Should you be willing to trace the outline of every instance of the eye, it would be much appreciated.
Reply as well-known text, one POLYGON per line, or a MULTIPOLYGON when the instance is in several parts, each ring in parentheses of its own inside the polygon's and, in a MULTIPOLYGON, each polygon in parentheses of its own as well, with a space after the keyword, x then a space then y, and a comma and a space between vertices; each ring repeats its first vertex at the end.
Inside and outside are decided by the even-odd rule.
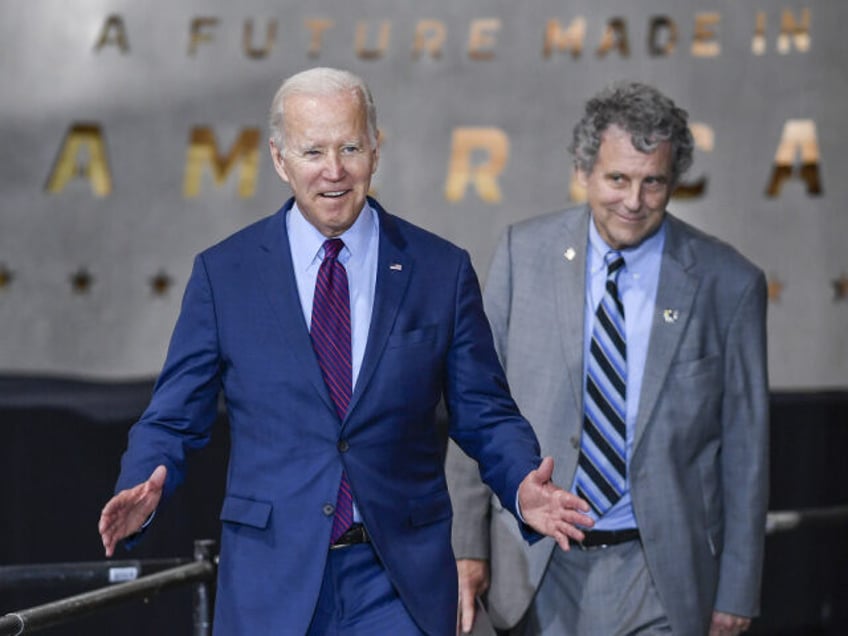
POLYGON ((643 182, 645 187, 650 190, 655 191, 663 189, 666 185, 667 182, 665 178, 659 177, 647 177, 643 182))
POLYGON ((359 153, 361 149, 358 145, 354 144, 348 144, 343 146, 341 150, 342 154, 349 155, 355 154, 359 153))

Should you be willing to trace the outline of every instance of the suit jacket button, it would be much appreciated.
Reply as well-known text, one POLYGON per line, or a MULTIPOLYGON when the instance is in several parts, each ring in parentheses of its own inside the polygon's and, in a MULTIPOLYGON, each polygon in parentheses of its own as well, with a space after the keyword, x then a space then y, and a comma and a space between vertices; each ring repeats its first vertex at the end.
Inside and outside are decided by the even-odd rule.
POLYGON ((573 448, 578 449, 580 444, 579 436, 575 435, 569 438, 569 440, 573 448))
POLYGON ((344 439, 343 439, 338 442, 337 447, 340 452, 344 453, 348 451, 350 446, 348 441, 344 439))
POLYGON ((323 506, 322 510, 325 515, 329 517, 333 515, 335 511, 335 507, 331 504, 327 503, 323 506))

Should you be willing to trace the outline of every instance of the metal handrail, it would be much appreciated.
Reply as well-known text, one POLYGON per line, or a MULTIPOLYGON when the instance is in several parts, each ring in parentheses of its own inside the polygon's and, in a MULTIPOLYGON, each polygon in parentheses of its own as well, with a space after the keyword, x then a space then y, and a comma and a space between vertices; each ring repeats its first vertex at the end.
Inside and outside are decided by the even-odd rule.
POLYGON ((835 506, 822 507, 797 510, 769 511, 767 515, 766 532, 768 534, 793 530, 801 526, 824 526, 848 521, 848 505, 839 505, 835 506))
POLYGON ((214 580, 216 567, 211 554, 214 541, 195 541, 194 561, 186 564, 128 581, 16 612, 0 617, 0 636, 14 636, 38 630, 89 614, 99 609, 139 597, 157 594, 164 589, 194 583, 194 636, 207 636, 211 630, 211 623, 208 584, 214 580))
POLYGON ((141 576, 194 562, 192 558, 160 558, 162 559, 121 560, 0 566, 0 591, 42 588, 51 586, 76 585, 96 587, 136 580, 141 576))

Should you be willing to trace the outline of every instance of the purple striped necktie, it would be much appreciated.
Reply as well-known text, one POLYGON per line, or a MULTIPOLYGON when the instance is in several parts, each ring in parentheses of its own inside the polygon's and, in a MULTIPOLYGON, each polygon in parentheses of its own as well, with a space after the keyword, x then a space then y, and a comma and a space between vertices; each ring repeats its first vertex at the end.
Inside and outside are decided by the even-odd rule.
MULTIPOLYGON (((325 381, 340 420, 344 419, 351 398, 352 380, 350 310, 348 282, 346 271, 338 257, 345 243, 340 239, 330 239, 324 242, 324 258, 318 271, 312 309, 311 332, 312 343, 325 381)), ((353 524, 353 500, 350 485, 343 471, 339 489, 331 536, 331 545, 353 524)))

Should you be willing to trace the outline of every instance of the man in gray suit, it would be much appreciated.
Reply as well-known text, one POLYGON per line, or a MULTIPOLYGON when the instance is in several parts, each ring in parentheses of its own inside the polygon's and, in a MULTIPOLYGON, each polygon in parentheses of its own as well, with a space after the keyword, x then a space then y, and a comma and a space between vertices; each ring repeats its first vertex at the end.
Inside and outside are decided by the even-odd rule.
POLYGON ((654 634, 699 635, 739 634, 758 612, 768 490, 768 400, 765 321, 767 298, 764 274, 732 248, 665 212, 670 196, 692 159, 693 144, 685 112, 654 88, 633 82, 610 86, 588 102, 574 133, 572 149, 577 177, 586 190, 588 205, 518 223, 507 230, 496 250, 485 289, 485 306, 515 400, 539 436, 544 453, 556 458, 555 481, 569 485, 592 505, 595 523, 583 542, 564 551, 549 539, 530 546, 522 542, 516 524, 480 482, 475 465, 454 446, 449 450, 448 471, 455 511, 453 539, 459 567, 464 631, 471 628, 475 597, 487 590, 488 611, 495 625, 514 634, 578 635, 654 634))

